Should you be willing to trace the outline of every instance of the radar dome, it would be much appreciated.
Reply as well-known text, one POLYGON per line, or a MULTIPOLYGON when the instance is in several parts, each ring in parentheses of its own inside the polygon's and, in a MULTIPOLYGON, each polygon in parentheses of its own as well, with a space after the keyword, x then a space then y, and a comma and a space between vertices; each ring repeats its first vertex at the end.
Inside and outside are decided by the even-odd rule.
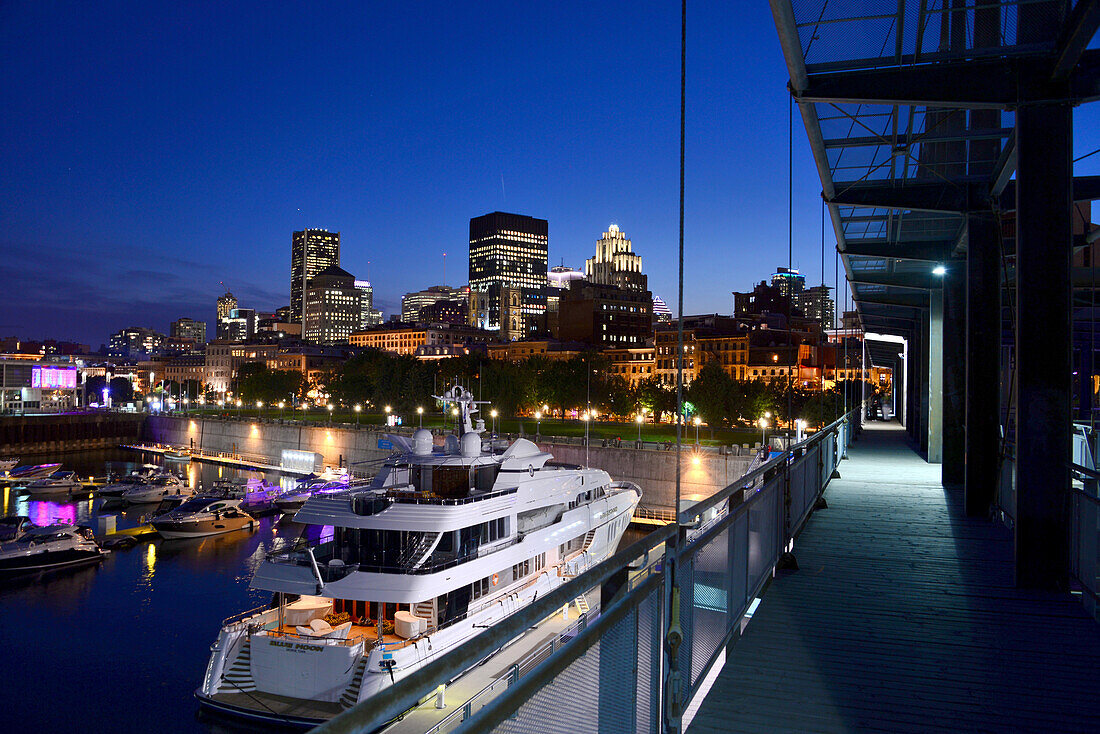
POLYGON ((457 454, 459 451, 459 438, 452 434, 446 437, 444 445, 445 454, 457 454))
POLYGON ((433 446, 433 438, 431 432, 427 429, 421 429, 414 432, 413 437, 413 454, 422 456, 431 454, 433 446))
POLYGON ((481 453, 481 436, 474 432, 467 432, 461 438, 461 454, 465 457, 478 457, 481 453))

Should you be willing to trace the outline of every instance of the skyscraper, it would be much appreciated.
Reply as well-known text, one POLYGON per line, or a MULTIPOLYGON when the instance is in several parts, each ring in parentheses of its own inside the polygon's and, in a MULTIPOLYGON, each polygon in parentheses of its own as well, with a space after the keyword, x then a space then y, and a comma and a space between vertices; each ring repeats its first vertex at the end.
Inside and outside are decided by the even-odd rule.
POLYGON ((293 233, 292 243, 290 301, 292 321, 303 322, 303 295, 309 281, 330 266, 340 266, 340 233, 321 229, 306 229, 293 233))
POLYGON ((360 292, 360 321, 358 329, 363 329, 373 325, 381 324, 383 319, 383 313, 373 307, 373 288, 370 281, 362 280, 355 280, 354 287, 360 292))
POLYGON ((819 321, 823 329, 832 330, 835 326, 835 304, 830 295, 831 288, 823 284, 803 290, 793 305, 802 311, 806 317, 819 321))
POLYGON ((642 272, 642 257, 632 252, 632 242, 620 230, 616 224, 611 224, 608 229, 596 243, 595 257, 585 260, 585 272, 587 280, 593 283, 604 285, 611 285, 632 290, 647 291, 647 278, 642 272))
POLYGON ((217 299, 217 316, 216 335, 218 339, 228 339, 227 323, 230 316, 230 312, 238 308, 238 301, 234 295, 227 290, 225 294, 217 299))
POLYGON ((800 274, 797 269, 789 269, 785 267, 778 267, 776 272, 772 275, 771 284, 773 287, 778 288, 781 295, 785 297, 792 297, 792 305, 797 306, 798 296, 805 288, 805 276, 800 274))
POLYGON ((181 339, 193 339, 196 345, 201 345, 205 343, 206 339, 206 331, 207 325, 205 321, 198 321, 185 317, 183 317, 171 323, 170 337, 181 339))
POLYGON ((333 264, 309 280, 304 295, 303 339, 310 343, 328 345, 347 343, 351 333, 360 327, 362 294, 354 285, 354 276, 333 264))
POLYGON ((508 332, 531 331, 546 312, 548 224, 546 220, 510 213, 494 212, 470 220, 469 282, 471 291, 484 295, 486 319, 485 328, 502 329, 502 296, 505 289, 518 289, 520 297, 519 314, 515 327, 509 322, 508 332), (518 323, 520 317, 524 323, 518 323))
POLYGON ((465 301, 465 295, 460 289, 447 287, 449 286, 433 286, 421 291, 407 293, 402 296, 402 302, 401 320, 410 323, 420 321, 420 310, 439 301, 461 300, 465 301))

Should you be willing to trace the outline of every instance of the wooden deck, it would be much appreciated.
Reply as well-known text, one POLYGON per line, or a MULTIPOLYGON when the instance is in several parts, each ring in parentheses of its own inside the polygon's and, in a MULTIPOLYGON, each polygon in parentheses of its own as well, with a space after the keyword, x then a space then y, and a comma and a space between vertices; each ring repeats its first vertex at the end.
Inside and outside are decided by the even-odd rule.
POLYGON ((999 524, 965 518, 961 492, 940 487, 940 465, 928 465, 910 449, 903 430, 895 424, 873 424, 853 446, 826 494, 829 509, 815 513, 794 547, 801 569, 775 579, 690 725, 689 733, 786 731, 825 732, 864 730, 915 731, 1097 731, 1100 726, 1100 629, 1075 597, 1016 590, 1012 584, 1012 535, 999 524))

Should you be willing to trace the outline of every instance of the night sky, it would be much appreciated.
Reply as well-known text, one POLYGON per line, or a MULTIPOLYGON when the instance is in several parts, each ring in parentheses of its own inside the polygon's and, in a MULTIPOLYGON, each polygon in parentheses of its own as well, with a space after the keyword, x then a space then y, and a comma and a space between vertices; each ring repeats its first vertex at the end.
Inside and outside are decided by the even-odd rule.
MULTIPOLYGON (((441 283, 446 251, 448 285, 467 281, 468 218, 499 209, 549 219, 551 263, 580 267, 609 223, 616 222, 634 242, 654 292, 676 309, 680 3, 265 3, 0 2, 0 82, 5 110, 0 119, 0 275, 8 288, 0 306, 0 335, 73 339, 98 347, 116 329, 137 324, 165 331, 180 315, 211 321, 224 281, 245 306, 269 311, 288 303, 291 232, 309 225, 342 232, 343 268, 374 283, 377 302, 387 315, 398 309, 401 293, 441 283)), ((787 75, 768 5, 763 2, 708 4, 689 15, 686 313, 731 311, 730 290, 745 290, 787 261, 787 75)), ((816 282, 821 272, 820 187, 800 119, 795 119, 794 262, 816 282)), ((1076 114, 1078 151, 1096 148, 1097 114, 1087 109, 1076 114)), ((1100 155, 1080 163, 1077 173, 1100 173, 1100 155)), ((832 232, 828 232, 826 282, 833 284, 832 232)))

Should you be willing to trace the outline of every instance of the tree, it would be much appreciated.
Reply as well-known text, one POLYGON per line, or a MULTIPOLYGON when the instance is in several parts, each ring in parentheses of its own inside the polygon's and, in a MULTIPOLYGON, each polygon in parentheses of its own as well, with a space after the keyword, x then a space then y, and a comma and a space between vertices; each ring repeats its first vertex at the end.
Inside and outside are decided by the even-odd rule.
POLYGON ((112 401, 119 402, 127 402, 132 400, 134 396, 132 383, 126 377, 115 377, 110 382, 110 396, 112 401))
POLYGON ((717 362, 711 361, 703 366, 689 388, 687 397, 695 406, 702 418, 712 426, 720 425, 729 419, 730 396, 732 389, 732 380, 717 362))
POLYGON ((267 404, 273 404, 300 396, 306 385, 305 377, 297 370, 269 370, 266 365, 250 362, 248 370, 242 370, 243 374, 238 376, 238 392, 243 402, 250 403, 261 401, 267 404))

